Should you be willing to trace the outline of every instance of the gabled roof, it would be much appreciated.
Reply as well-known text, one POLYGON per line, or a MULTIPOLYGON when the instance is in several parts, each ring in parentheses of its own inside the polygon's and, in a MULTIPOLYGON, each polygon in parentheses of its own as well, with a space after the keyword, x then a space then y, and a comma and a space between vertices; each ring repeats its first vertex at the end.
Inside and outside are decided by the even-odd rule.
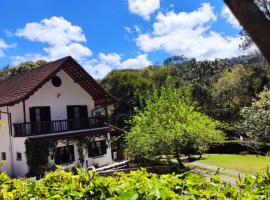
POLYGON ((27 71, 21 73, 13 77, 8 78, 0 81, 0 107, 5 106, 11 106, 22 101, 28 99, 32 95, 47 82, 61 70, 63 70, 78 84, 91 95, 96 105, 102 105, 111 104, 117 101, 116 98, 109 94, 75 61, 72 57, 69 56, 64 58, 54 61, 48 63, 40 67, 27 71))

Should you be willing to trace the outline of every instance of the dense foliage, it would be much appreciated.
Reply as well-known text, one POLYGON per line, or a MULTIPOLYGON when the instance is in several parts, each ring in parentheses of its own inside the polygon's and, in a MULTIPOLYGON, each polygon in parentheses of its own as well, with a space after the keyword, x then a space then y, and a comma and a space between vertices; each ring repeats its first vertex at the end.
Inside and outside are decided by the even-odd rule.
POLYGON ((214 176, 208 181, 199 175, 188 173, 180 175, 173 175, 169 174, 159 176, 155 174, 148 174, 145 170, 137 171, 133 171, 128 174, 119 173, 114 176, 104 177, 98 175, 94 172, 84 171, 78 171, 77 175, 59 170, 47 175, 43 180, 27 179, 11 179, 4 174, 0 174, 0 199, 6 200, 51 199, 57 199, 61 200, 72 199, 76 200, 87 199, 135 200, 144 199, 154 200, 157 199, 211 199, 215 200, 236 199, 256 200, 257 199, 269 199, 270 188, 269 185, 270 179, 269 175, 261 176, 253 176, 247 177, 242 181, 233 186, 222 182, 218 176, 214 176))
POLYGON ((174 155, 181 168, 183 166, 180 158, 181 154, 201 153, 206 151, 211 143, 215 142, 217 143, 223 141, 223 135, 221 130, 219 130, 221 124, 217 121, 213 120, 206 115, 196 111, 196 106, 191 97, 190 91, 189 87, 184 85, 176 89, 169 87, 164 87, 159 90, 161 91, 156 90, 147 98, 145 100, 145 106, 142 111, 138 111, 131 121, 131 129, 126 136, 127 147, 128 155, 133 158, 153 158, 166 155, 167 156, 174 155))
POLYGON ((25 71, 38 67, 47 63, 47 62, 43 60, 39 60, 34 62, 32 61, 23 62, 15 66, 9 67, 11 66, 7 66, 3 68, 5 69, 0 70, 0 80, 3 79, 14 76, 17 74, 21 73, 21 72, 25 71))
POLYGON ((46 171, 48 170, 48 166, 47 166, 50 153, 50 149, 54 149, 55 148, 57 144, 57 140, 55 141, 46 140, 37 142, 29 142, 27 139, 25 143, 26 150, 25 155, 26 153, 27 160, 27 164, 29 168, 29 170, 27 174, 28 177, 34 177, 32 176, 40 177, 44 176, 46 171))
POLYGON ((239 129, 247 135, 249 139, 253 140, 253 141, 265 144, 270 143, 270 91, 265 91, 260 93, 259 98, 258 100, 254 100, 251 106, 247 107, 244 107, 241 111, 242 120, 239 124, 239 129))
POLYGON ((146 94, 148 90, 154 87, 159 88, 165 85, 168 77, 170 77, 175 81, 187 83, 191 85, 192 96, 199 104, 202 111, 216 119, 231 123, 233 123, 239 120, 239 111, 242 107, 250 105, 252 101, 263 88, 269 84, 270 76, 270 68, 264 65, 259 55, 250 55, 227 59, 221 59, 213 61, 197 61, 194 59, 187 59, 182 56, 174 56, 164 61, 165 66, 152 66, 136 70, 122 70, 114 71, 107 75, 101 82, 106 89, 120 100, 114 111, 114 116, 126 114, 130 116, 134 114, 134 107, 140 107, 140 101, 138 97, 146 94))

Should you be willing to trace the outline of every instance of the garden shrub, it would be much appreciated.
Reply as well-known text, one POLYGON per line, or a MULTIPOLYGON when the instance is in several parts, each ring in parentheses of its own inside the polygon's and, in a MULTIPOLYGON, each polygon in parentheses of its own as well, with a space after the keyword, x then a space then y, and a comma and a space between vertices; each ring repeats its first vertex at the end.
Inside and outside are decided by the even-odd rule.
POLYGON ((4 173, 0 174, 0 199, 24 200, 45 199, 72 199, 77 200, 95 199, 126 200, 147 199, 151 200, 160 199, 211 199, 215 200, 230 199, 269 199, 270 187, 269 188, 270 175, 260 175, 248 176, 234 186, 222 182, 218 176, 213 176, 209 181, 199 175, 188 172, 180 175, 171 174, 161 175, 147 173, 144 169, 137 171, 133 171, 129 173, 118 173, 113 176, 106 177, 100 176, 95 172, 83 170, 79 170, 76 175, 70 172, 66 172, 59 169, 58 170, 46 175, 44 179, 39 180, 33 179, 9 179, 4 173))
POLYGON ((230 140, 232 141, 226 141, 223 143, 222 144, 218 143, 218 144, 216 143, 211 145, 207 153, 229 154, 239 154, 242 152, 247 152, 250 154, 257 154, 258 152, 263 155, 264 155, 270 150, 270 146, 269 145, 261 144, 255 143, 257 144, 251 143, 253 142, 234 140, 230 140), (254 148, 251 148, 255 146, 257 146, 257 147, 256 151, 254 148))

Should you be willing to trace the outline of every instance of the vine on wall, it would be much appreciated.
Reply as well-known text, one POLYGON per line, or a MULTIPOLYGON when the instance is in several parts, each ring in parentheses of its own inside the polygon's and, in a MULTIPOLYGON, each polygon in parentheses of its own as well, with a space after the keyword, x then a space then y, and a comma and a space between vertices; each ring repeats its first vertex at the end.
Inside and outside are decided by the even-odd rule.
POLYGON ((28 177, 42 177, 44 176, 46 171, 51 170, 55 167, 52 167, 48 166, 48 159, 50 155, 54 155, 58 143, 60 142, 66 145, 73 143, 77 145, 77 152, 79 157, 78 159, 80 163, 81 166, 83 166, 85 161, 85 156, 84 152, 88 153, 83 149, 87 149, 90 143, 95 141, 95 136, 88 136, 84 137, 77 137, 64 139, 52 140, 43 140, 39 141, 31 142, 27 139, 25 143, 26 147, 26 151, 27 163, 29 168, 29 172, 27 174, 28 177))
POLYGON ((36 177, 44 176, 46 171, 47 171, 48 158, 50 154, 50 149, 52 149, 56 147, 57 143, 57 141, 49 141, 47 140, 35 142, 31 142, 28 140, 27 139, 25 143, 26 147, 26 151, 27 163, 29 167, 29 171, 27 174, 28 178, 29 177, 37 176, 36 177))

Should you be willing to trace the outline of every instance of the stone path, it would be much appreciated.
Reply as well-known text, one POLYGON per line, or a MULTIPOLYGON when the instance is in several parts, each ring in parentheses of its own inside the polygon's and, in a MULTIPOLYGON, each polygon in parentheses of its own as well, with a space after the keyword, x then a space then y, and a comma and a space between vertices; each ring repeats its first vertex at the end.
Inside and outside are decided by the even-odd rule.
POLYGON ((211 165, 205 164, 197 161, 195 162, 194 162, 191 164, 199 166, 203 168, 206 168, 207 169, 216 171, 219 170, 224 173, 233 175, 237 176, 241 175, 239 176, 243 176, 246 175, 241 172, 236 170, 235 170, 223 168, 211 165))
POLYGON ((234 184, 239 181, 239 179, 234 177, 229 176, 232 175, 238 177, 239 175, 242 177, 246 175, 241 172, 236 170, 234 170, 222 168, 215 166, 206 164, 196 161, 197 162, 193 162, 191 166, 193 172, 195 173, 202 174, 206 176, 206 178, 210 179, 211 176, 215 174, 218 169, 219 171, 219 172, 218 176, 224 181, 229 183, 234 184))

